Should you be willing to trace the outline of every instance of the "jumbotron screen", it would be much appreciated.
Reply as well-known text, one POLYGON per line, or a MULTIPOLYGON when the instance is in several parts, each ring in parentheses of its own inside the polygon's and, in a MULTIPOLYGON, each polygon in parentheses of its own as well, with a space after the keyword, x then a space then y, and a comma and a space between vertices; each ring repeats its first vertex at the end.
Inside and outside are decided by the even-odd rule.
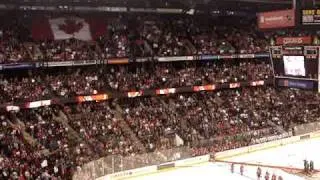
POLYGON ((304 56, 283 56, 284 68, 285 75, 290 76, 301 76, 305 77, 306 75, 305 63, 305 59, 304 56))
POLYGON ((318 79, 318 66, 319 50, 317 46, 274 46, 271 50, 271 59, 274 70, 275 76, 283 78, 286 77, 309 79, 318 79))

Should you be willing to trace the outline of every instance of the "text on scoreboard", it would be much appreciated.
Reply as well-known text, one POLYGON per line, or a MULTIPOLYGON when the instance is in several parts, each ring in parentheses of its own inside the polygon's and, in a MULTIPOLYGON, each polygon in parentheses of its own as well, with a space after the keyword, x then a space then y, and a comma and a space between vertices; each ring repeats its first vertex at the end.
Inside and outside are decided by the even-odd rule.
POLYGON ((320 25, 320 9, 305 9, 303 10, 302 11, 302 25, 320 25))

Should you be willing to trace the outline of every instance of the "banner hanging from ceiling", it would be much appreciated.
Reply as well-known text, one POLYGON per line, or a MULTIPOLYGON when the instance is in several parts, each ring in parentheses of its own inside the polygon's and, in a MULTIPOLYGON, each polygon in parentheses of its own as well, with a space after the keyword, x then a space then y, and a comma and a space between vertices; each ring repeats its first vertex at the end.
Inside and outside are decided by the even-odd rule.
POLYGON ((293 9, 289 9, 291 10, 283 10, 266 12, 258 13, 257 17, 258 19, 258 26, 260 29, 264 29, 281 28, 294 27, 295 25, 295 10, 293 9))

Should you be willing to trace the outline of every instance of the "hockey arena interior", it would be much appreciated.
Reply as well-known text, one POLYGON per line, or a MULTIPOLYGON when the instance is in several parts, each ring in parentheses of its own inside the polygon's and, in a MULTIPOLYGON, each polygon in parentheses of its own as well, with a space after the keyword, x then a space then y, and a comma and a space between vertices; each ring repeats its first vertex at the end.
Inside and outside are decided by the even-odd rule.
POLYGON ((178 179, 225 180, 320 180, 320 63, 320 6, 320 0, 7 0, 0 3, 0 180, 174 180, 178 179))

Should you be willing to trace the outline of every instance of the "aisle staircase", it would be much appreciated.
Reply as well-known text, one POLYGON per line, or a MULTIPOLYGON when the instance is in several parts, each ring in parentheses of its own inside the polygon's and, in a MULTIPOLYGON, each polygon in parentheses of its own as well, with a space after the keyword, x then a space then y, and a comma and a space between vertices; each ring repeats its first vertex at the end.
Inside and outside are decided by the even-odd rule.
POLYGON ((117 104, 115 104, 116 109, 115 116, 119 121, 121 123, 119 124, 121 128, 127 136, 131 138, 132 142, 134 142, 134 145, 136 145, 136 148, 140 150, 142 154, 147 152, 146 148, 139 139, 129 126, 125 120, 123 118, 122 113, 124 112, 121 107, 117 104))
MULTIPOLYGON (((20 129, 21 133, 22 133, 23 137, 30 146, 35 147, 40 147, 41 145, 37 140, 33 138, 30 134, 26 132, 26 127, 24 123, 20 120, 17 118, 15 114, 11 114, 10 117, 11 121, 8 121, 9 125, 13 127, 14 128, 20 129)), ((45 155, 49 154, 49 150, 43 147, 44 148, 40 153, 44 155, 45 155)))
POLYGON ((61 111, 59 111, 59 115, 57 116, 53 116, 53 120, 54 120, 60 123, 66 128, 68 128, 69 136, 71 139, 72 140, 76 142, 84 142, 84 141, 80 136, 68 123, 68 119, 66 115, 61 111))
MULTIPOLYGON (((183 119, 181 119, 180 124, 181 130, 183 130, 188 131, 192 126, 187 120, 183 119)), ((176 105, 172 99, 169 100, 169 105, 170 109, 174 112, 179 112, 176 109, 176 105)), ((205 138, 201 135, 200 134, 195 128, 192 128, 192 131, 195 132, 195 133, 197 137, 196 139, 200 141, 204 139, 205 138)), ((193 142, 192 141, 190 145, 197 145, 193 143, 197 143, 199 143, 195 141, 193 142)), ((163 103, 164 103, 162 99, 161 101, 163 103)), ((180 135, 179 137, 181 138, 180 135)))
POLYGON ((282 134, 287 133, 281 126, 275 124, 273 121, 269 120, 267 122, 269 126, 274 127, 278 132, 282 134))
MULTIPOLYGON (((178 112, 176 109, 176 105, 171 98, 169 101, 169 106, 173 113, 174 111, 174 113, 178 112)), ((181 122, 180 120, 180 125, 182 129, 188 129, 188 123, 184 118, 181 122)), ((163 100, 162 98, 161 100, 160 100, 163 105, 167 106, 167 105, 163 100)))
POLYGON ((144 39, 143 45, 145 52, 146 53, 151 55, 152 57, 154 54, 154 52, 152 48, 149 43, 145 40, 144 39))
POLYGON ((196 53, 196 49, 195 46, 189 41, 191 40, 185 39, 187 40, 183 40, 185 41, 183 42, 187 48, 188 49, 188 53, 189 55, 193 55, 194 53, 195 51, 196 53))
POLYGON ((93 47, 94 45, 95 49, 95 50, 99 57, 100 60, 101 58, 102 53, 103 55, 103 51, 99 45, 96 41, 92 41, 94 42, 90 42, 93 47))
POLYGON ((43 59, 44 56, 39 47, 40 46, 36 44, 31 42, 27 42, 22 45, 25 47, 25 48, 28 54, 31 58, 34 61, 38 61, 42 59, 43 59))
MULTIPOLYGON (((70 120, 66 114, 64 112, 60 110, 58 114, 58 116, 53 116, 53 120, 57 121, 57 122, 62 124, 65 128, 68 128, 68 136, 72 142, 75 142, 75 144, 80 144, 80 143, 84 144, 89 151, 89 152, 86 153, 93 154, 95 149, 95 144, 89 140, 84 140, 68 123, 69 119, 70 120)), ((60 151, 61 150, 56 150, 58 151, 52 152, 49 154, 54 154, 60 151)))

